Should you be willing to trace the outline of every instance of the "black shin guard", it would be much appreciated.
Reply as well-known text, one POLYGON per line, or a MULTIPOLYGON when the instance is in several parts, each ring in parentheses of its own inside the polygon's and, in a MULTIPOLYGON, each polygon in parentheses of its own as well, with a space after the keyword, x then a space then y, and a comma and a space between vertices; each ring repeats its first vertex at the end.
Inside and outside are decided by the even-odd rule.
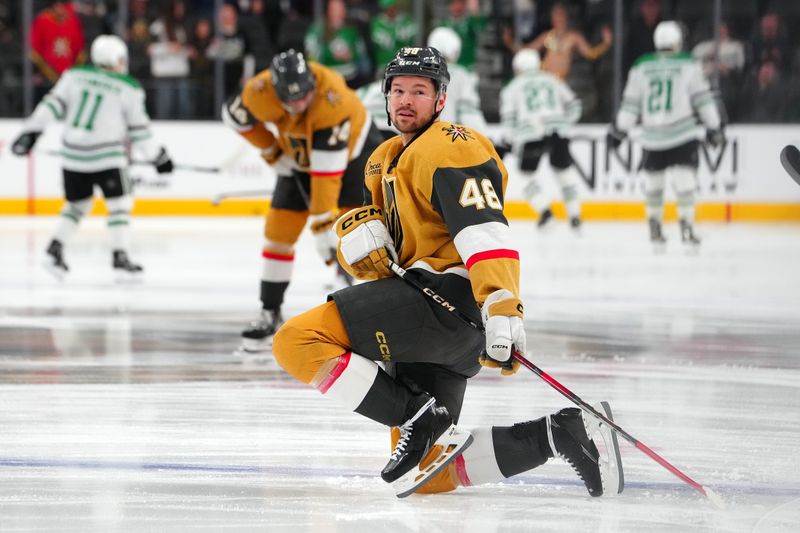
POLYGON ((492 427, 492 435, 495 455, 500 472, 507 478, 540 466, 554 456, 548 443, 546 421, 544 417, 537 420, 521 423, 508 427, 492 427))
POLYGON ((384 371, 379 369, 374 382, 364 398, 355 411, 360 414, 375 421, 388 426, 399 426, 407 420, 407 408, 412 402, 416 395, 407 387, 398 383, 384 371))
POLYGON ((284 299, 284 295, 290 282, 271 282, 262 280, 260 286, 260 299, 262 303, 262 309, 279 310, 281 307, 284 299))

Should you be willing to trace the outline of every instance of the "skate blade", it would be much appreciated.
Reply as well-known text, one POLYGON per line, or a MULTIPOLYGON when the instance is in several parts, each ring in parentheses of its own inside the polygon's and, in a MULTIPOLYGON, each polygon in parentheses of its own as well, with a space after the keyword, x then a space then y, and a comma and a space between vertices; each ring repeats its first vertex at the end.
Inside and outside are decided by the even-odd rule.
POLYGON ((241 343, 233 352, 234 355, 241 357, 247 357, 270 356, 272 352, 272 335, 264 339, 256 339, 242 338, 241 343))
POLYGON ((458 429, 453 423, 437 440, 432 448, 434 451, 437 447, 442 451, 433 458, 426 457, 416 466, 391 484, 398 498, 404 498, 414 493, 430 479, 451 463, 471 445, 474 437, 467 431, 458 429))
POLYGON ((143 272, 133 273, 126 271, 119 271, 115 269, 113 276, 113 280, 115 284, 124 285, 134 285, 142 283, 144 278, 143 272))
MULTIPOLYGON (((600 455, 599 464, 603 489, 603 496, 612 496, 623 493, 624 487, 624 475, 618 440, 616 432, 606 424, 592 415, 582 413, 585 427, 588 435, 594 442, 600 455)), ((594 406, 597 411, 605 415, 609 420, 614 421, 610 406, 607 401, 602 401, 594 406)))
POLYGON ((65 280, 67 272, 62 269, 57 267, 51 262, 46 260, 41 264, 47 272, 60 282, 62 282, 65 280))

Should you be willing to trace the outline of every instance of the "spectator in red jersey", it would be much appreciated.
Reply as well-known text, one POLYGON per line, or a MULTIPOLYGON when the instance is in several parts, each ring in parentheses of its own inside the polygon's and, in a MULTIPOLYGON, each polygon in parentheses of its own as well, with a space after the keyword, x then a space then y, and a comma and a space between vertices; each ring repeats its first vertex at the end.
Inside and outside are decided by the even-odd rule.
POLYGON ((51 86, 57 80, 64 71, 76 64, 84 63, 85 59, 84 46, 85 46, 84 35, 80 20, 71 3, 60 0, 51 0, 49 6, 37 14, 32 24, 30 37, 32 49, 31 58, 44 80, 39 79, 37 85, 51 86))

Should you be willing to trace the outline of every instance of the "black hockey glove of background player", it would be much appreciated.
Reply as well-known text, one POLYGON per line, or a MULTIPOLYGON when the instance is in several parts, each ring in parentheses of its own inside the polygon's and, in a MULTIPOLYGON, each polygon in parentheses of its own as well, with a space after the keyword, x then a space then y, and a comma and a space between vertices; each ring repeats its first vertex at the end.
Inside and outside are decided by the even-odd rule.
POLYGON ((13 143, 11 149, 13 153, 19 156, 23 156, 29 154, 42 132, 28 132, 20 134, 13 143))
POLYGON ((153 163, 156 169, 159 174, 167 173, 171 173, 174 169, 174 165, 166 151, 166 149, 162 147, 157 157, 153 163))
POLYGON ((612 123, 607 133, 606 141, 608 146, 612 147, 615 151, 619 147, 623 140, 627 137, 627 133, 617 128, 615 123, 612 123))
POLYGON ((726 139, 724 131, 722 127, 716 129, 708 129, 706 133, 706 142, 714 147, 718 147, 724 145, 726 139))

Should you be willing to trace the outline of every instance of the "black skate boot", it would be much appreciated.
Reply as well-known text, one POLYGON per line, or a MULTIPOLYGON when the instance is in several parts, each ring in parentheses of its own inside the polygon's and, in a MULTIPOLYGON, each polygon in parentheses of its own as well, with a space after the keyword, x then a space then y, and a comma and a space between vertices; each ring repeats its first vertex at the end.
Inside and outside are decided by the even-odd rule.
POLYGON ((666 247, 666 240, 662 232, 662 226, 660 221, 654 218, 651 218, 647 221, 649 222, 650 236, 650 240, 656 252, 663 252, 666 247))
POLYGON ((694 233, 692 224, 685 219, 681 219, 680 224, 681 238, 683 243, 688 246, 694 248, 698 247, 700 245, 701 241, 694 233))
POLYGON ((392 484, 398 497, 402 498, 413 493, 432 477, 458 457, 472 442, 471 433, 458 429, 453 423, 452 418, 445 407, 437 407, 434 398, 424 394, 416 397, 413 403, 407 407, 407 420, 399 427, 400 435, 389 461, 381 472, 382 480, 392 484))
POLYGON ((570 220, 570 226, 575 233, 580 233, 581 228, 582 226, 582 222, 580 218, 578 217, 571 217, 570 220))
POLYGON ((542 229, 547 226, 552 219, 553 218, 553 214, 550 208, 546 208, 540 215, 539 219, 537 223, 537 228, 542 229))
POLYGON ((548 440, 553 454, 558 456, 568 463, 583 481, 590 495, 596 497, 603 495, 603 484, 600 467, 600 456, 595 444, 589 437, 585 427, 581 410, 577 408, 566 408, 547 417, 548 440))
POLYGON ((132 262, 129 258, 126 251, 122 250, 114 250, 113 253, 112 266, 114 271, 115 277, 117 281, 126 281, 135 280, 139 278, 143 272, 143 267, 132 262))
POLYGON ((63 280, 69 269, 63 258, 63 247, 61 242, 57 239, 53 239, 48 246, 44 263, 44 267, 54 276, 60 281, 63 280))
POLYGON ((280 309, 272 310, 263 308, 258 318, 250 323, 241 333, 242 341, 241 345, 237 351, 238 355, 255 354, 264 352, 269 349, 269 341, 284 321, 281 314, 280 309))

